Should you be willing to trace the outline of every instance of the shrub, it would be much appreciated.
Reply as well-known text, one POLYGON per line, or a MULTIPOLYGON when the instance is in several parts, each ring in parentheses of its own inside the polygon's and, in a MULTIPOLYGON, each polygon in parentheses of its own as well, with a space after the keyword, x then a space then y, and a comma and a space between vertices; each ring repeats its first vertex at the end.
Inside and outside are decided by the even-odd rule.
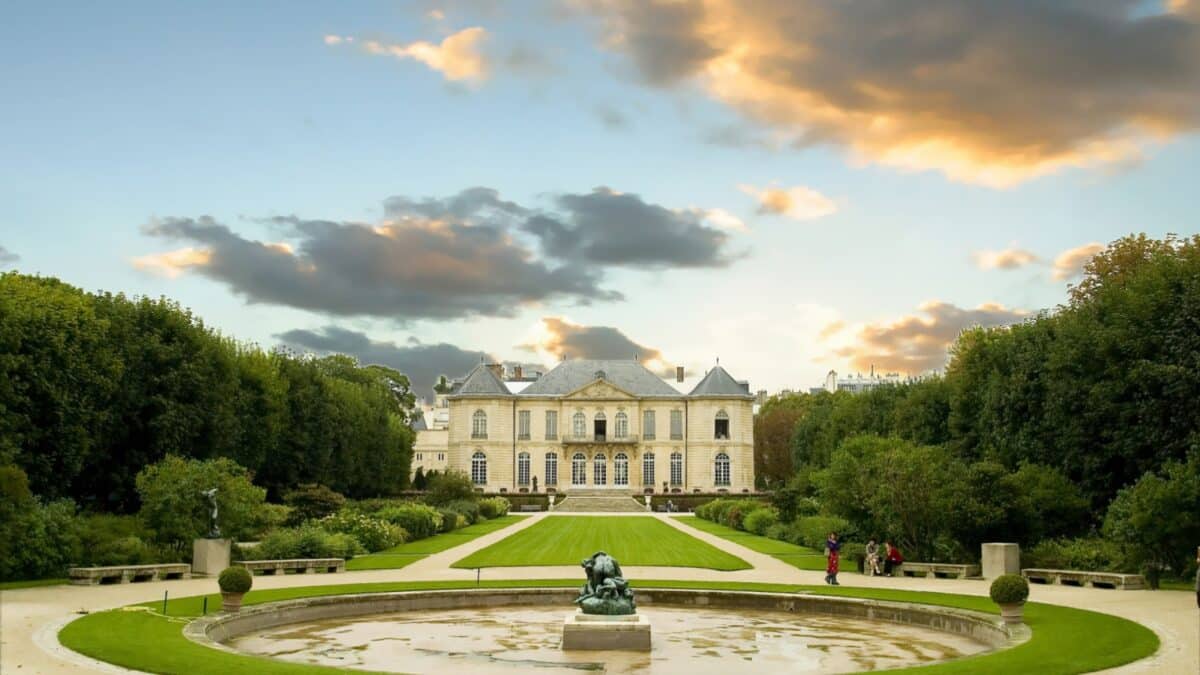
POLYGON ((253 584, 253 576, 248 570, 242 567, 228 567, 219 574, 218 580, 218 584, 222 592, 227 593, 245 593, 249 591, 253 584))
MULTIPOLYGON (((469 500, 454 500, 443 505, 439 512, 443 509, 447 509, 463 516, 468 524, 473 524, 479 520, 481 513, 481 505, 475 501, 469 500)), ((445 528, 445 522, 442 527, 445 528)))
POLYGON ((743 525, 743 521, 746 516, 751 513, 768 507, 760 501, 743 499, 730 501, 727 507, 723 509, 722 518, 721 522, 729 527, 740 530, 744 529, 743 525))
POLYGON ((462 514, 447 507, 441 507, 436 510, 441 518, 441 525, 440 532, 445 533, 467 526, 469 523, 467 518, 462 514))
POLYGON ((826 516, 810 516, 797 519, 789 529, 787 540, 797 544, 820 550, 823 549, 830 532, 837 532, 840 540, 844 542, 854 538, 855 532, 848 521, 842 518, 826 516))
POLYGON ((759 535, 766 535, 767 530, 778 523, 778 511, 772 507, 763 507, 752 511, 744 517, 742 524, 744 529, 749 532, 759 535))
POLYGON ((78 538, 74 503, 69 500, 60 500, 43 505, 32 499, 13 512, 11 517, 0 523, 0 580, 31 579, 64 576, 68 566, 78 558, 81 549, 78 538))
POLYGON ((862 572, 864 568, 865 554, 865 545, 856 543, 843 543, 839 553, 842 560, 851 562, 857 571, 862 572))
POLYGON ((318 521, 321 528, 329 532, 352 535, 368 552, 381 551, 404 543, 407 539, 407 534, 403 528, 384 520, 346 510, 335 513, 318 521))
POLYGON ((393 506, 387 507, 376 513, 377 517, 404 528, 414 540, 428 537, 439 532, 443 525, 442 515, 436 510, 428 505, 411 502, 403 502, 393 506))
POLYGON ((260 538, 275 528, 281 527, 291 521, 293 511, 291 507, 282 504, 262 503, 254 512, 246 535, 255 539, 260 538))
POLYGON ((299 524, 309 520, 316 520, 339 511, 345 503, 345 499, 342 495, 323 485, 315 484, 302 484, 284 495, 284 503, 293 509, 290 520, 291 524, 299 524))
POLYGON ((254 552, 256 559, 323 558, 350 558, 367 551, 352 535, 341 533, 331 533, 313 524, 309 524, 296 528, 280 528, 265 536, 254 552))
POLYGON ((990 596, 993 602, 1000 604, 1019 604, 1025 602, 1029 594, 1029 585, 1025 578, 1016 574, 1005 574, 996 578, 992 583, 990 589, 990 596))
POLYGON ((80 543, 79 555, 72 562, 80 565, 91 566, 148 564, 178 560, 179 556, 153 544, 151 535, 138 517, 110 514, 79 515, 76 519, 76 527, 80 543))
POLYGON ((1046 539, 1023 553, 1024 562, 1026 567, 1111 572, 1134 572, 1138 566, 1128 559, 1121 546, 1114 542, 1099 538, 1046 539))
POLYGON ((136 477, 137 490, 141 499, 140 517, 155 534, 158 541, 171 546, 178 552, 190 550, 193 539, 207 535, 210 530, 211 507, 207 498, 200 493, 202 489, 217 488, 216 500, 219 508, 219 527, 223 536, 239 539, 252 529, 253 515, 265 501, 265 490, 252 484, 248 470, 229 459, 198 460, 169 455, 162 460, 143 469, 136 477))
POLYGON ((766 528, 765 536, 775 540, 787 541, 788 537, 789 527, 783 523, 777 523, 766 528))
POLYGON ((506 515, 509 511, 511 507, 511 503, 505 497, 492 497, 479 501, 480 514, 489 519, 500 517, 506 515))
POLYGON ((430 505, 444 505, 451 502, 463 500, 472 501, 476 500, 475 486, 467 474, 460 471, 449 471, 445 473, 427 476, 428 492, 426 500, 430 505))

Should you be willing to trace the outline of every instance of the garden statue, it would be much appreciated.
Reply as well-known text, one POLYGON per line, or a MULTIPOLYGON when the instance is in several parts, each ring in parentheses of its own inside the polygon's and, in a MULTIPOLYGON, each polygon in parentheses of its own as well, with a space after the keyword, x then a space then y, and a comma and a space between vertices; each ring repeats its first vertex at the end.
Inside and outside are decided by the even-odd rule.
POLYGON ((216 497, 218 489, 214 487, 208 490, 201 491, 201 494, 205 496, 209 501, 211 506, 211 523, 208 538, 213 539, 219 539, 221 536, 218 524, 218 507, 216 497))
POLYGON ((579 596, 574 602, 580 606, 584 614, 610 615, 627 615, 635 613, 636 607, 632 591, 623 577, 618 562, 606 553, 601 551, 582 561, 587 577, 587 582, 582 588, 579 596))

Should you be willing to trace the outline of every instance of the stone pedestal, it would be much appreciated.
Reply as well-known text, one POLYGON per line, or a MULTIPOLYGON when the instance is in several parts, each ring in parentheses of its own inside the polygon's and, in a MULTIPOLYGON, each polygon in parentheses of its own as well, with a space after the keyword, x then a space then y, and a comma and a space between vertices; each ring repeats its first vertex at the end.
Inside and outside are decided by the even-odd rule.
POLYGON ((229 566, 231 558, 231 539, 208 539, 194 539, 192 573, 197 575, 216 576, 223 570, 229 566))
POLYGON ((983 543, 982 547, 981 560, 981 573, 983 578, 989 580, 1005 574, 1020 574, 1020 549, 1018 544, 1012 543, 983 543))
POLYGON ((562 650, 604 650, 647 651, 651 650, 651 628, 648 618, 641 614, 623 615, 593 615, 577 612, 566 617, 563 627, 562 650))

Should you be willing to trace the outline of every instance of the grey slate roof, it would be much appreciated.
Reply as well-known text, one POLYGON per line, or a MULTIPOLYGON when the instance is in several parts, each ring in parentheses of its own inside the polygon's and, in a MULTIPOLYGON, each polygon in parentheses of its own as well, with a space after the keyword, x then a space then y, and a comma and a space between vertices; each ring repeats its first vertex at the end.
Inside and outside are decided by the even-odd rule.
POLYGON ((412 423, 411 427, 413 431, 417 431, 428 430, 426 423, 423 416, 421 417, 417 417, 412 423))
POLYGON ((610 360, 578 359, 561 362, 547 373, 520 392, 518 396, 563 396, 576 390, 597 379, 597 373, 603 371, 605 380, 637 397, 663 397, 682 398, 681 394, 640 363, 633 360, 610 360))
POLYGON ((451 397, 472 396, 500 396, 507 397, 512 395, 505 385, 486 365, 481 363, 470 372, 459 386, 452 392, 451 397))
POLYGON ((689 396, 751 397, 747 387, 737 381, 718 365, 708 372, 690 393, 689 396))

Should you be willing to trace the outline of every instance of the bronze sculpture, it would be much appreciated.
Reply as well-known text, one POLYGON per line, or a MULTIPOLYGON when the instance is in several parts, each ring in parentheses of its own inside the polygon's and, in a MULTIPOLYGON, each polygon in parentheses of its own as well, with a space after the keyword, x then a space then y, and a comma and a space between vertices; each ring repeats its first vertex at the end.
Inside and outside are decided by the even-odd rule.
POLYGON ((580 595, 574 602, 580 606, 584 614, 611 615, 627 615, 636 613, 636 607, 632 590, 622 575, 618 562, 606 553, 601 550, 581 562, 587 575, 587 581, 581 589, 580 595))

